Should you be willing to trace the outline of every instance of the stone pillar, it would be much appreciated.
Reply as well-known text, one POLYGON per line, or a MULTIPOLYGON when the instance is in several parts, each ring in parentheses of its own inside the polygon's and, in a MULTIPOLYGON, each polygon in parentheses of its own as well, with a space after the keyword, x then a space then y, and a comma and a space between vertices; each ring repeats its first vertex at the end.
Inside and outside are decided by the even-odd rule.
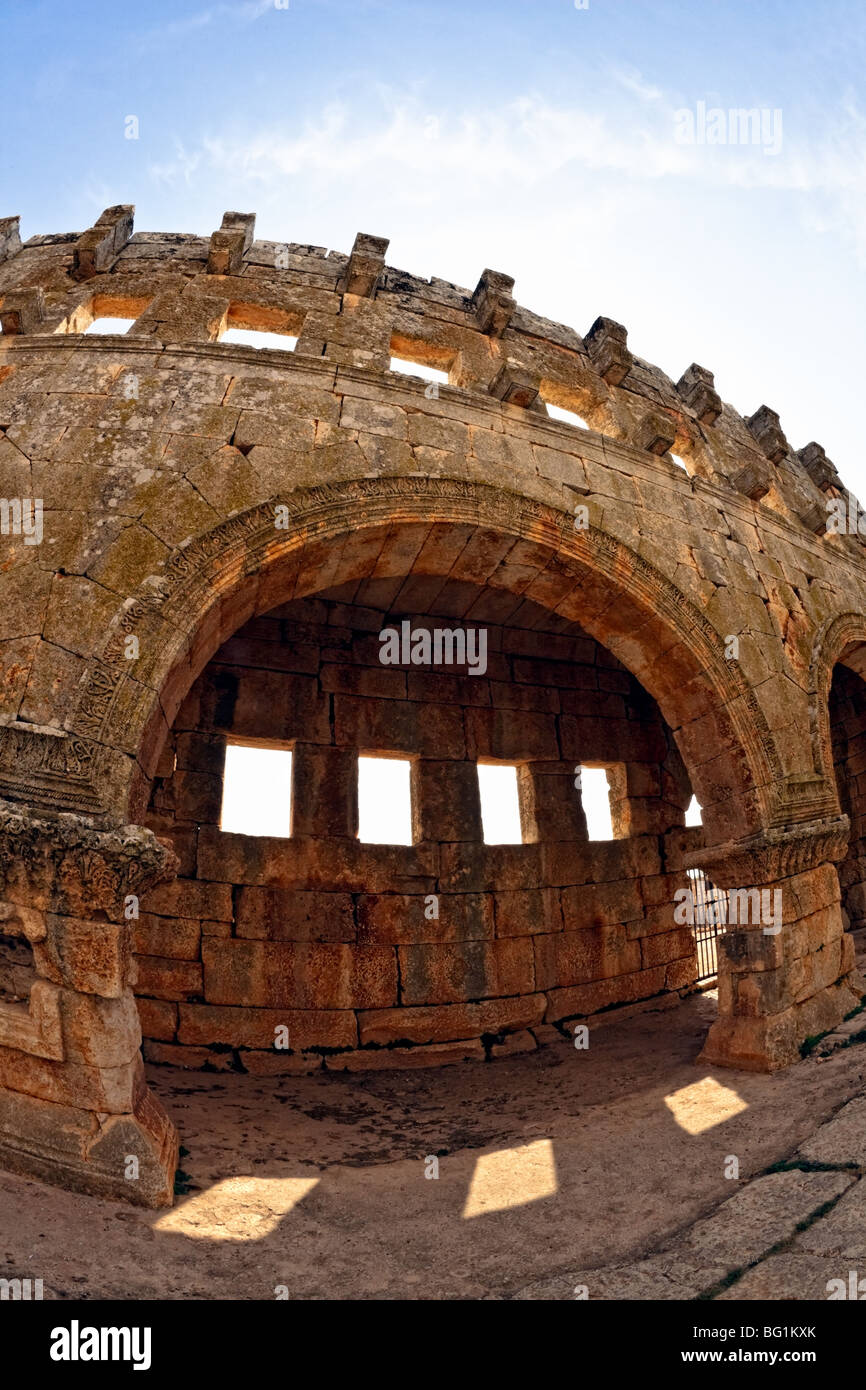
POLYGON ((866 985, 854 966, 853 940, 843 929, 836 861, 844 857, 848 831, 846 816, 782 830, 768 830, 747 840, 689 855, 689 861, 704 868, 714 884, 727 892, 728 923, 725 934, 719 938, 719 1017, 711 1028, 699 1061, 755 1071, 774 1071, 797 1060, 807 1039, 832 1029, 861 1002, 866 985))
POLYGON ((586 819, 579 790, 575 784, 576 765, 572 762, 547 762, 537 761, 525 764, 519 769, 518 786, 524 835, 530 829, 531 833, 527 838, 544 843, 568 841, 588 842, 586 819))
POLYGON ((293 750, 292 787, 292 833, 295 838, 310 836, 329 839, 356 839, 358 831, 358 756, 356 750, 312 744, 296 743, 293 750))
POLYGON ((416 842, 445 843, 481 843, 483 839, 477 766, 471 761, 419 757, 413 761, 413 837, 416 842))
POLYGON ((141 1037, 133 991, 132 937, 140 894, 174 875, 175 856, 147 830, 136 825, 96 831, 82 815, 38 813, 0 800, 0 916, 4 933, 26 937, 32 947, 36 977, 27 1002, 0 1001, 0 1166, 84 1192, 152 1207, 171 1204, 178 1149, 177 1132, 145 1084, 140 1047, 141 1037))

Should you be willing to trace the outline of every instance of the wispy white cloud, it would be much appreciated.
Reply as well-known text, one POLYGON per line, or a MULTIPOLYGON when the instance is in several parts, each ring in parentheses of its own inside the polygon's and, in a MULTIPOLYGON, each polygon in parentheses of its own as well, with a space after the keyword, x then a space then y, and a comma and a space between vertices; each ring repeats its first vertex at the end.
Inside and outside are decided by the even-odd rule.
POLYGON ((661 100, 664 94, 661 88, 646 82, 640 72, 632 67, 614 70, 613 77, 623 87, 642 100, 648 102, 653 102, 661 100))
POLYGON ((183 17, 154 27, 138 35, 137 42, 140 49, 159 47, 179 40, 187 35, 211 26, 216 20, 238 23, 250 23, 275 9, 275 0, 237 0, 237 4, 221 0, 221 2, 183 17))
MULTIPOLYGON (((250 131, 206 135, 193 147, 179 145, 173 157, 151 164, 150 175, 160 183, 188 182, 194 174, 227 175, 253 190, 277 180, 297 177, 320 184, 331 179, 389 181, 395 201, 418 206, 439 200, 445 188, 463 187, 472 200, 498 186, 531 190, 573 171, 615 175, 638 183, 673 179, 682 185, 813 194, 821 198, 820 222, 853 237, 866 255, 866 116, 852 101, 842 108, 820 136, 804 140, 787 130, 781 154, 767 159, 758 145, 723 146, 679 144, 676 138, 675 107, 626 73, 624 81, 640 86, 638 110, 615 114, 577 106, 557 106, 536 95, 523 96, 495 108, 446 113, 415 98, 380 90, 377 107, 360 120, 357 109, 337 100, 295 131, 281 124, 250 131)), ((805 205, 804 216, 815 218, 814 209, 805 205)))

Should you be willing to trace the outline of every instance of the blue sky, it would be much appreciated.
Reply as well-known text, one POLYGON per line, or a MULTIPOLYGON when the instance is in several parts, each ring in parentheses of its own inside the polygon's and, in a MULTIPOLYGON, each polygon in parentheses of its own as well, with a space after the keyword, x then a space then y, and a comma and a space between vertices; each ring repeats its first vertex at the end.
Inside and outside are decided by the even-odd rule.
POLYGON ((627 324, 631 348, 677 378, 693 359, 713 370, 721 394, 747 414, 765 402, 776 409, 795 448, 816 437, 866 503, 862 432, 866 248, 866 9, 861 0, 593 0, 583 10, 569 0, 443 0, 288 0, 143 0, 139 4, 8 0, 0 8, 7 89, 0 154, 0 215, 22 214, 22 235, 83 229, 111 202, 135 202, 137 230, 212 231, 227 208, 258 212, 257 236, 348 249, 357 230, 391 237, 390 264, 472 287, 485 265, 514 274, 521 303, 584 332, 600 312, 627 324), (782 145, 685 143, 676 138, 678 111, 697 112, 699 102, 708 109, 759 108, 781 113, 782 145), (139 139, 124 139, 125 117, 138 117, 139 139))

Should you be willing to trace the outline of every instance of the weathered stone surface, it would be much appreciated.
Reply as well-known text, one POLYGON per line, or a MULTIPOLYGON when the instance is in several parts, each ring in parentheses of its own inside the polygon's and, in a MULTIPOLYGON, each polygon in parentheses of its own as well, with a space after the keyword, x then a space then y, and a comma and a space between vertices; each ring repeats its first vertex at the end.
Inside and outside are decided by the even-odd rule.
MULTIPOLYGON (((748 422, 720 400, 711 373, 693 364, 677 384, 630 353, 624 327, 599 317, 585 338, 514 305, 511 278, 486 270, 474 292, 385 267, 386 241, 359 234, 350 256, 254 241, 254 215, 228 212, 214 237, 132 237, 132 206, 117 205, 80 236, 20 247, 16 218, 0 220, 0 468, 5 496, 1 531, 0 925, 32 953, 32 977, 8 965, 9 999, 0 998, 0 1081, 8 1093, 103 1116, 151 1133, 149 1201, 169 1188, 174 1144, 160 1121, 137 1121, 143 1094, 131 990, 137 991, 148 1058, 167 1063, 292 1073, 312 1048, 325 1068, 420 1065, 535 1047, 533 1029, 693 988, 698 970, 691 924, 674 918, 688 864, 723 889, 782 893, 781 933, 767 936, 760 921, 734 922, 720 954, 719 1011, 703 1060, 764 1072, 789 1064, 861 1003, 848 924, 866 921, 866 569, 857 525, 836 535, 817 524, 839 477, 817 444, 791 455, 778 417, 764 406, 748 422), (226 743, 292 749, 291 826, 278 835, 222 830, 226 743), (412 806, 401 844, 370 843, 358 797, 358 756, 407 760, 412 806), (499 843, 482 816, 477 763, 507 763, 515 772, 520 843, 499 843), (590 841, 580 776, 605 768, 614 839, 590 841), (297 352, 264 353, 219 340, 228 323, 298 336, 297 352), (441 644, 429 652, 384 654, 383 634, 407 625, 441 644), (127 341, 82 334, 93 317, 117 311, 137 319, 127 341), (448 373, 436 386, 389 371, 392 353, 448 373), (279 1059, 268 1040, 287 1015, 293 1055, 279 1059), (685 832, 685 808, 696 794, 704 827, 685 832), (688 474, 657 458, 676 445, 688 459, 688 474), (575 412, 591 429, 549 417, 547 404, 575 412)), ((108 1183, 106 1134, 92 1159, 94 1182, 108 1183)), ((39 1114, 16 1107, 22 1147, 39 1114)))
POLYGON ((829 1172, 805 1172, 791 1170, 765 1176, 753 1181, 723 1204, 709 1217, 693 1226, 680 1244, 686 1257, 733 1269, 749 1264, 780 1242, 794 1236, 799 1225, 828 1202, 844 1193, 854 1182, 852 1175, 829 1172))
MULTIPOLYGON (((866 1099, 860 1097, 849 1102, 830 1120, 821 1126, 810 1139, 799 1151, 799 1156, 809 1161, 839 1166, 852 1165, 866 1170, 866 1099)), ((860 1027, 865 1025, 861 1018, 860 1027)))

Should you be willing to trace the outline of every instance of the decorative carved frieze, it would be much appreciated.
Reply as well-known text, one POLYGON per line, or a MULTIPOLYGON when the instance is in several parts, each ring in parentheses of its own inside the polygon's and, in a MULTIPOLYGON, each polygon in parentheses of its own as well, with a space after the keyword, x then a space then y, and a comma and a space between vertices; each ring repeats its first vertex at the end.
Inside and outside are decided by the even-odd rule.
POLYGON ((0 726, 0 796, 25 802, 36 807, 77 811, 86 814, 101 809, 102 803, 98 788, 105 757, 104 749, 89 739, 60 732, 53 734, 12 726, 0 726))

